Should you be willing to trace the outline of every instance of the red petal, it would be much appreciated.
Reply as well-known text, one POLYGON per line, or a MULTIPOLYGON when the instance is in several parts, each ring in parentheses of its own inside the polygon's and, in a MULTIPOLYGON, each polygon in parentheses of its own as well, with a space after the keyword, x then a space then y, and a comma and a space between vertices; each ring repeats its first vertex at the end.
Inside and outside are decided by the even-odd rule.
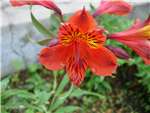
POLYGON ((54 70, 62 69, 64 66, 65 65, 68 54, 68 52, 67 47, 61 45, 57 45, 52 47, 47 47, 41 50, 40 54, 39 55, 39 62, 44 65, 47 69, 54 70))
POLYGON ((148 20, 144 21, 146 22, 141 22, 138 18, 133 25, 128 29, 125 31, 120 32, 109 35, 111 36, 108 37, 112 39, 116 39, 120 38, 122 40, 130 40, 145 39, 150 39, 150 24, 148 24, 148 20))
POLYGON ((150 64, 150 41, 148 40, 137 40, 129 41, 121 40, 119 41, 125 44, 131 48, 141 57, 142 57, 146 64, 150 64))
POLYGON ((90 12, 88 12, 84 9, 82 10, 81 10, 77 12, 71 17, 70 18, 68 22, 73 25, 77 26, 77 28, 78 28, 83 32, 87 32, 94 29, 95 27, 96 29, 96 22, 93 17, 88 13, 90 12))
POLYGON ((127 13, 131 12, 132 8, 130 4, 124 1, 120 0, 104 0, 106 1, 103 0, 100 4, 100 6, 99 7, 93 15, 94 16, 98 16, 99 15, 108 13, 109 14, 124 15, 129 14, 127 13))
POLYGON ((10 0, 10 2, 12 5, 13 6, 17 6, 30 5, 40 5, 52 10, 53 10, 59 14, 60 16, 62 14, 61 11, 52 0, 10 0))
POLYGON ((89 50, 89 55, 87 59, 87 62, 89 66, 94 73, 98 75, 112 75, 113 71, 114 73, 117 67, 117 63, 116 65, 117 61, 116 63, 117 60, 114 54, 106 48, 105 47, 101 47, 98 49, 89 49, 88 52, 89 50))
POLYGON ((80 59, 76 60, 75 59, 74 57, 70 57, 70 59, 68 59, 68 64, 66 65, 66 69, 70 80, 74 85, 79 86, 84 79, 85 71, 87 67, 87 65, 84 59, 80 59))
POLYGON ((78 42, 72 43, 71 50, 69 54, 70 54, 69 58, 67 60, 66 69, 69 77, 71 81, 74 85, 79 86, 84 79, 85 71, 87 67, 86 59, 85 58, 86 54, 86 50, 85 52, 87 46, 86 45, 85 43, 81 41, 82 42, 78 42))

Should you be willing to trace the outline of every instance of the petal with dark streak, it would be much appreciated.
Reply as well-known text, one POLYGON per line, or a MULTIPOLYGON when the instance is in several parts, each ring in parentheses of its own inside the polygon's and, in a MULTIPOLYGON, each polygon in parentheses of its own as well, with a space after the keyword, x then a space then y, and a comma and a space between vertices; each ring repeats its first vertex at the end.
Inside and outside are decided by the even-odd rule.
POLYGON ((52 70, 56 70, 61 69, 65 66, 66 60, 68 56, 68 50, 66 46, 59 45, 55 45, 57 46, 47 47, 42 49, 39 55, 39 62, 44 65, 47 69, 52 70))

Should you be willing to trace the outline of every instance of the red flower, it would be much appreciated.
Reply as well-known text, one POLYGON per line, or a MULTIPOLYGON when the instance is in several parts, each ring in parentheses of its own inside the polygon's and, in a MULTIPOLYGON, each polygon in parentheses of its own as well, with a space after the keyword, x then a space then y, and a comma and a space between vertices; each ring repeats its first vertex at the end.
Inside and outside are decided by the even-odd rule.
POLYGON ((104 75, 104 76, 108 75, 112 75, 112 74, 115 70, 117 66, 116 63, 116 58, 114 54, 102 45, 104 44, 106 38, 102 30, 96 27, 96 23, 92 16, 84 9, 81 11, 79 11, 72 16, 69 20, 69 21, 61 25, 59 31, 58 35, 59 39, 58 43, 53 46, 47 47, 41 50, 40 54, 39 55, 39 59, 40 63, 44 65, 47 69, 54 70, 56 70, 61 69, 65 67, 70 79, 74 85, 80 85, 81 83, 84 79, 84 75, 87 68, 89 67, 95 74, 100 75, 104 75))
POLYGON ((40 5, 52 10, 53 10, 60 15, 62 14, 61 11, 52 0, 10 0, 10 2, 12 5, 13 6, 18 6, 31 5, 40 5))
POLYGON ((97 16, 103 14, 107 14, 105 13, 109 14, 124 15, 129 14, 127 13, 131 12, 132 8, 131 5, 126 2, 122 0, 102 0, 99 7, 98 8, 93 15, 93 16, 97 16))
POLYGON ((138 55, 142 57, 146 64, 150 64, 150 16, 146 21, 142 23, 140 20, 136 20, 136 21, 132 27, 127 30, 122 32, 116 33, 110 35, 109 38, 116 40, 128 46, 134 50, 138 55))

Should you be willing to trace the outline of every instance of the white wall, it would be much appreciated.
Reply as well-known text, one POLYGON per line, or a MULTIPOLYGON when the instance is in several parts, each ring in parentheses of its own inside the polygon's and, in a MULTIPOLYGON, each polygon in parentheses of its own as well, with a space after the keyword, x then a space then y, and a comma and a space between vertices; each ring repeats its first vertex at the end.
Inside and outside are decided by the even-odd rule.
MULTIPOLYGON (((9 4, 9 0, 2 0, 2 15, 1 13, 0 17, 2 17, 2 25, 1 23, 0 27, 2 26, 6 26, 10 24, 10 23, 15 24, 17 24, 31 22, 30 17, 29 10, 28 6, 25 6, 17 8, 11 7, 10 2, 9 4)), ((82 8, 84 5, 88 10, 89 8, 89 3, 91 3, 97 7, 99 3, 102 0, 53 0, 61 9, 63 13, 70 13, 82 8)), ((42 7, 36 6, 35 5, 34 10, 35 13, 34 13, 37 18, 42 19, 48 18, 49 15, 48 15, 50 11, 47 9, 42 7)), ((124 0, 133 4, 139 4, 143 3, 150 2, 150 0, 124 0)))

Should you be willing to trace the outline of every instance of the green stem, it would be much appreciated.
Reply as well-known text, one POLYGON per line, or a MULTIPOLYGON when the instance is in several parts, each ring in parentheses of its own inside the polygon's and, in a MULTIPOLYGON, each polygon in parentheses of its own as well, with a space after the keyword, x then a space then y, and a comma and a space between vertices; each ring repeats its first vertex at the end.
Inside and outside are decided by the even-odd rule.
POLYGON ((55 91, 57 86, 57 71, 53 71, 54 80, 53 85, 53 91, 55 91))
MULTIPOLYGON (((53 71, 54 80, 53 84, 53 88, 52 92, 55 93, 56 92, 57 84, 57 71, 53 71)), ((55 94, 53 98, 52 97, 51 106, 53 104, 56 97, 55 98, 55 94)))

